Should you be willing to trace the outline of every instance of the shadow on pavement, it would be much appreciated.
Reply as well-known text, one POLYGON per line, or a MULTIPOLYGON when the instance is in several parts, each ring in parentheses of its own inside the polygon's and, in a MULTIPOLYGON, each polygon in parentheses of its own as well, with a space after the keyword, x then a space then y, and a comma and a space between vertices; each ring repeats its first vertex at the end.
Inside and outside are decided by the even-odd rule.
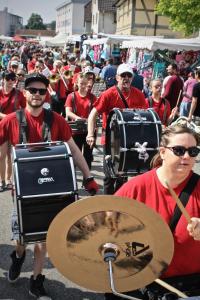
MULTIPOLYGON (((45 286, 47 293, 51 296, 53 300, 102 300, 103 298, 103 294, 99 294, 86 291, 82 291, 76 288, 71 288, 73 287, 66 288, 64 284, 58 281, 45 279, 45 286)), ((16 283, 10 284, 7 280, 6 278, 0 278, 0 299, 19 300, 24 300, 33 299, 33 297, 29 295, 28 288, 29 290, 29 278, 25 278, 21 277, 16 283)))

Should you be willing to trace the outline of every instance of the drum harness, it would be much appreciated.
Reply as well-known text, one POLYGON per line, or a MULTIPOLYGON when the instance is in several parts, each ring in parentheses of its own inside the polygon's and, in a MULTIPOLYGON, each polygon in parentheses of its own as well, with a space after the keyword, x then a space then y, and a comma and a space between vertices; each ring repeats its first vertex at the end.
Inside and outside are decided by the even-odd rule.
MULTIPOLYGON (((24 111, 25 110, 21 109, 16 111, 16 116, 19 123, 19 143, 22 144, 26 144, 28 139, 28 127, 27 122, 24 111)), ((44 111, 44 119, 42 127, 42 134, 43 140, 44 142, 51 141, 51 128, 53 120, 53 112, 49 109, 43 109, 44 111)))
MULTIPOLYGON (((162 104, 164 104, 164 110, 162 123, 165 124, 167 119, 167 102, 165 98, 161 98, 161 100, 158 107, 158 112, 160 109, 162 104)), ((148 99, 149 107, 152 108, 153 108, 153 101, 152 97, 149 97, 148 99)))
MULTIPOLYGON (((149 158, 149 154, 147 152, 147 148, 146 150, 147 144, 147 142, 145 142, 142 144, 141 144, 138 142, 135 143, 136 150, 139 154, 139 159, 144 160, 144 162, 149 158)), ((118 86, 116 86, 117 91, 126 108, 128 109, 129 107, 127 102, 124 96, 118 86)), ((166 107, 167 109, 167 104, 165 99, 163 97, 163 99, 165 102, 165 108, 164 115, 163 119, 166 119, 167 110, 166 107)), ((153 101, 151 98, 152 103, 153 105, 153 101)), ((162 104, 161 102, 160 106, 162 104)), ((149 106, 152 107, 152 105, 149 106)))

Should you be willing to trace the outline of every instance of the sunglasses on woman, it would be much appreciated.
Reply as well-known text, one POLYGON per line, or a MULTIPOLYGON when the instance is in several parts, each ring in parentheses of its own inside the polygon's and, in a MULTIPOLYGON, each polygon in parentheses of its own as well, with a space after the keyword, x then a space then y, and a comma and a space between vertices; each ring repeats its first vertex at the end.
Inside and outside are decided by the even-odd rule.
POLYGON ((42 96, 46 94, 47 90, 48 89, 36 88, 30 87, 25 90, 27 90, 32 94, 36 94, 38 91, 41 96, 42 96))
POLYGON ((198 156, 199 152, 200 154, 200 150, 199 148, 195 146, 187 148, 183 146, 175 146, 171 147, 164 147, 172 151, 174 154, 175 155, 179 157, 184 156, 184 155, 187 151, 190 157, 194 157, 198 156))

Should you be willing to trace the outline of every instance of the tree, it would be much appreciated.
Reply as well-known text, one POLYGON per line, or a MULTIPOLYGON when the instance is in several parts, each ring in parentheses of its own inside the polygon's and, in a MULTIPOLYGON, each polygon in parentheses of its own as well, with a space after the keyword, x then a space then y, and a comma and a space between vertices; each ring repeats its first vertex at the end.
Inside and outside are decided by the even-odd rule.
POLYGON ((158 5, 157 3, 156 9, 157 13, 169 17, 170 21, 170 26, 173 30, 178 31, 182 31, 185 36, 189 36, 195 32, 199 31, 200 27, 200 1, 198 0, 159 0, 158 5))
POLYGON ((43 20, 40 15, 33 13, 32 14, 30 17, 26 26, 26 29, 41 30, 45 30, 46 28, 46 27, 43 22, 43 20))
POLYGON ((52 21, 49 25, 50 25, 51 30, 55 30, 56 28, 56 21, 52 21))

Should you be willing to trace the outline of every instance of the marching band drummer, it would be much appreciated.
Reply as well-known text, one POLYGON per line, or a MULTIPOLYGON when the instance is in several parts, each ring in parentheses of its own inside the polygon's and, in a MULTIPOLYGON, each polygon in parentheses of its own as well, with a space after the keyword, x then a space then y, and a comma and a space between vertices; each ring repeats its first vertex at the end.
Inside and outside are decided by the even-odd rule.
MULTIPOLYGON (((122 64, 118 66, 116 78, 117 82, 117 86, 112 87, 102 93, 95 104, 88 118, 88 134, 86 139, 88 144, 92 147, 95 142, 95 134, 94 136, 95 128, 96 118, 98 114, 102 114, 103 120, 103 129, 102 144, 105 145, 105 133, 107 118, 109 114, 113 108, 120 108, 122 109, 127 108, 146 109, 147 105, 145 101, 144 95, 141 91, 136 88, 131 86, 131 84, 133 77, 133 71, 131 67, 127 64, 122 64)), ((105 175, 104 180, 104 194, 113 194, 115 190, 119 187, 121 183, 119 180, 117 181, 110 176, 109 171, 105 163, 105 158, 104 161, 104 171, 105 175), (116 188, 114 187, 116 183, 116 188)))
MULTIPOLYGON (((66 117, 73 121, 82 120, 84 121, 86 126, 87 119, 90 112, 93 106, 93 104, 96 100, 96 96, 91 93, 91 89, 88 93, 89 80, 88 79, 88 74, 79 73, 77 78, 77 82, 76 82, 78 90, 68 95, 65 105, 66 113, 66 117)), ((93 160, 93 154, 92 156, 93 148, 88 145, 86 141, 87 131, 80 128, 80 131, 74 132, 73 134, 73 138, 75 142, 79 148, 82 152, 85 159, 88 165, 89 169, 91 169, 91 164, 93 160)), ((92 80, 91 78, 90 81, 92 80)))
MULTIPOLYGON (((119 189, 115 195, 122 197, 127 197, 142 202, 155 211, 160 214, 165 221, 169 225, 174 237, 174 254, 171 262, 164 274, 162 275, 163 280, 190 296, 200 296, 200 199, 200 184, 199 175, 194 174, 192 170, 196 159, 200 151, 198 147, 200 142, 199 137, 193 130, 184 125, 173 125, 165 129, 162 134, 159 152, 154 158, 153 163, 153 169, 143 174, 132 178, 119 189), (183 215, 178 216, 175 209, 176 203, 168 189, 166 182, 175 192, 183 202, 183 199, 181 194, 182 190, 187 196, 186 209, 191 218, 189 224, 183 215)), ((175 294, 170 292, 154 282, 139 291, 131 292, 131 296, 136 296, 136 292, 138 298, 156 300, 161 299, 174 300, 179 297, 175 294)), ((105 299, 120 299, 111 294, 107 294, 105 299)), ((158 243, 163 242, 158 240, 158 243)))
MULTIPOLYGON (((0 91, 0 122, 9 114, 15 111, 20 108, 25 108, 26 104, 26 100, 22 92, 15 88, 17 80, 17 75, 13 72, 6 71, 3 73, 2 88, 0 91)), ((11 157, 11 148, 7 140, 0 146, 0 193, 7 189, 11 189, 12 187, 11 178, 12 174, 11 157)))
MULTIPOLYGON (((26 106, 23 116, 26 120, 28 132, 26 138, 28 143, 44 142, 45 141, 43 133, 44 133, 43 126, 45 122, 45 112, 43 106, 49 83, 49 80, 43 75, 39 73, 33 73, 28 75, 25 81, 25 86, 24 95, 26 98, 26 106)), ((48 127, 48 132, 51 136, 51 141, 66 141, 70 148, 75 163, 82 172, 83 173, 85 189, 89 192, 93 192, 98 190, 98 186, 91 175, 88 166, 79 149, 74 142, 71 134, 71 130, 65 119, 56 113, 50 111, 52 120, 50 129, 48 127)), ((33 274, 30 279, 30 283, 29 294, 39 299, 45 298, 43 299, 51 299, 47 294, 44 288, 43 284, 45 276, 41 274, 46 253, 46 243, 34 243, 34 259, 33 274)), ((13 239, 16 240, 16 250, 12 251, 11 258, 12 262, 8 274, 8 279, 11 283, 16 281, 20 274, 22 265, 26 255, 25 246, 19 244, 19 234, 16 213, 13 214, 12 223, 13 239)), ((17 113, 12 113, 5 117, 0 123, 0 145, 7 141, 14 145, 18 144, 23 129, 17 117, 17 113)))

